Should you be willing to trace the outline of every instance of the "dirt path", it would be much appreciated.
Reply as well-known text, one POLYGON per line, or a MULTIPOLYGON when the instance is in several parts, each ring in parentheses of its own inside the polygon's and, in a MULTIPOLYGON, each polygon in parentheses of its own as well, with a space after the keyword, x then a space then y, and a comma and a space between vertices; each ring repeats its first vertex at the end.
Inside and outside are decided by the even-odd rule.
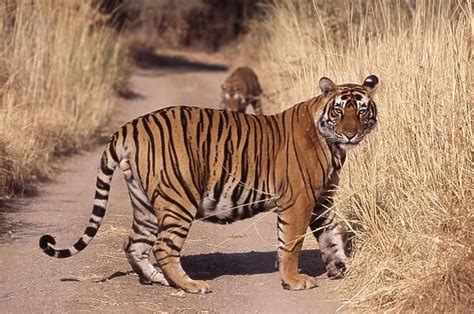
MULTIPOLYGON (((141 285, 125 258, 121 245, 131 224, 131 207, 121 173, 115 174, 105 222, 95 239, 83 253, 68 259, 60 260, 49 258, 40 251, 37 243, 41 234, 50 233, 55 236, 60 247, 67 247, 81 235, 91 212, 96 170, 102 149, 98 147, 92 151, 73 157, 60 166, 59 176, 40 189, 40 197, 15 201, 11 207, 0 211, 0 295, 1 312, 77 312, 82 311, 155 312, 164 311, 209 312, 331 313, 341 306, 331 291, 339 282, 327 280, 314 241, 308 241, 302 254, 301 270, 320 277, 319 287, 308 291, 294 292, 282 290, 278 273, 274 269, 276 241, 276 218, 274 214, 262 214, 252 219, 225 226, 198 222, 194 224, 183 252, 183 264, 192 278, 210 280, 214 292, 206 295, 183 294, 170 287, 141 285)), ((116 111, 117 117, 110 122, 112 130, 134 117, 171 104, 189 104, 215 107, 218 102, 218 89, 227 73, 207 66, 181 64, 173 69, 172 61, 166 72, 151 69, 138 71, 133 78, 134 90, 144 98, 120 102, 116 111)))

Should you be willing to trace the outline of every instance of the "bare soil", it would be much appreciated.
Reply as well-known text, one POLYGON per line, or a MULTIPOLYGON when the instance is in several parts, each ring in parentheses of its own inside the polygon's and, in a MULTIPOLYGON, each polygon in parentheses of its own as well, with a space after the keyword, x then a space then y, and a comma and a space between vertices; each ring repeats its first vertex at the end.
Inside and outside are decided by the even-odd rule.
MULTIPOLYGON (((183 252, 183 265, 192 278, 209 280, 213 289, 212 293, 204 295, 186 294, 173 288, 156 285, 142 285, 131 269, 121 248, 131 225, 131 208, 126 188, 119 170, 115 175, 105 221, 96 238, 85 251, 71 258, 59 260, 48 257, 38 248, 38 238, 46 232, 56 237, 59 247, 68 247, 81 235, 91 212, 97 167, 103 147, 99 146, 92 150, 70 158, 60 164, 53 180, 40 188, 40 196, 0 205, 0 303, 2 312, 164 312, 198 312, 327 313, 335 312, 342 305, 333 290, 339 282, 327 279, 315 241, 307 240, 301 258, 301 271, 319 277, 319 286, 311 290, 294 292, 285 290, 281 287, 279 275, 274 266, 276 255, 276 216, 272 213, 262 214, 254 218, 229 225, 221 225, 199 222, 194 223, 183 252)), ((223 67, 196 62, 187 63, 185 59, 168 59, 146 59, 132 78, 133 88, 139 96, 132 99, 118 101, 114 115, 108 123, 111 131, 136 116, 174 104, 200 105, 204 107, 218 107, 219 85, 228 74, 223 67)))

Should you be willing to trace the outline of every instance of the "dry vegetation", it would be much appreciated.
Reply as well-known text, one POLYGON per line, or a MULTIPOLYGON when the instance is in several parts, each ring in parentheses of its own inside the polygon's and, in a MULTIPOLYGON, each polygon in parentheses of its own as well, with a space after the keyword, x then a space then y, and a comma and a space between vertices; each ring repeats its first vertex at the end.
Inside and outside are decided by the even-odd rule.
POLYGON ((321 1, 296 1, 280 2, 268 8, 267 16, 252 41, 259 42, 259 69, 270 90, 279 91, 278 102, 286 104, 266 109, 274 112, 319 93, 317 83, 321 76, 328 76, 338 82, 361 82, 369 74, 378 74, 381 83, 376 100, 379 110, 379 125, 368 141, 352 152, 345 168, 337 205, 341 219, 353 235, 354 248, 349 276, 339 286, 352 305, 369 306, 375 309, 415 309, 428 312, 463 312, 473 308, 473 261, 472 142, 472 88, 470 79, 472 55, 470 48, 470 27, 472 8, 469 1, 418 1, 417 8, 410 10, 403 1, 337 1, 338 6, 321 1))
POLYGON ((72 152, 88 143, 107 114, 113 86, 124 82, 123 66, 124 52, 116 34, 101 23, 101 17, 89 6, 87 1, 55 0, 28 1, 24 0, 8 0, 0 4, 0 15, 2 19, 0 26, 0 197, 15 192, 22 192, 29 182, 39 177, 47 176, 52 158, 61 154, 72 152))

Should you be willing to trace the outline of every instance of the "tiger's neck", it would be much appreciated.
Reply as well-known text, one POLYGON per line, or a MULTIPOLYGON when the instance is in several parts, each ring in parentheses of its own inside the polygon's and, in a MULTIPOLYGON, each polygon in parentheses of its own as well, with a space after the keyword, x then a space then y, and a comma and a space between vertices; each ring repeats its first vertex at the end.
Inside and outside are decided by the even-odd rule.
POLYGON ((321 180, 314 189, 324 189, 328 182, 339 176, 339 172, 345 160, 345 151, 335 145, 328 142, 320 133, 315 124, 315 117, 320 109, 320 98, 316 97, 303 103, 298 104, 289 109, 281 114, 282 124, 285 134, 285 142, 281 151, 282 156, 278 158, 282 169, 288 169, 289 177, 304 179, 305 178, 314 178, 321 178, 321 180))

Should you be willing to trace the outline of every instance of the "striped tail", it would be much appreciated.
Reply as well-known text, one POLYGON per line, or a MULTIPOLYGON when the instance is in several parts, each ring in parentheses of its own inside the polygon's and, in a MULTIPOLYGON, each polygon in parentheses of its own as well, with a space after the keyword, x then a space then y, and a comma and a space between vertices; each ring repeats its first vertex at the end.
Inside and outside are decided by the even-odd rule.
POLYGON ((118 164, 118 159, 114 141, 111 141, 107 146, 102 156, 100 166, 97 174, 96 189, 93 209, 89 222, 82 236, 74 245, 67 249, 56 249, 51 247, 57 243, 52 236, 48 234, 42 236, 39 241, 40 248, 49 256, 59 258, 65 258, 76 254, 86 248, 87 246, 92 240, 100 227, 101 223, 106 211, 106 207, 109 195, 110 185, 114 171, 118 164))

